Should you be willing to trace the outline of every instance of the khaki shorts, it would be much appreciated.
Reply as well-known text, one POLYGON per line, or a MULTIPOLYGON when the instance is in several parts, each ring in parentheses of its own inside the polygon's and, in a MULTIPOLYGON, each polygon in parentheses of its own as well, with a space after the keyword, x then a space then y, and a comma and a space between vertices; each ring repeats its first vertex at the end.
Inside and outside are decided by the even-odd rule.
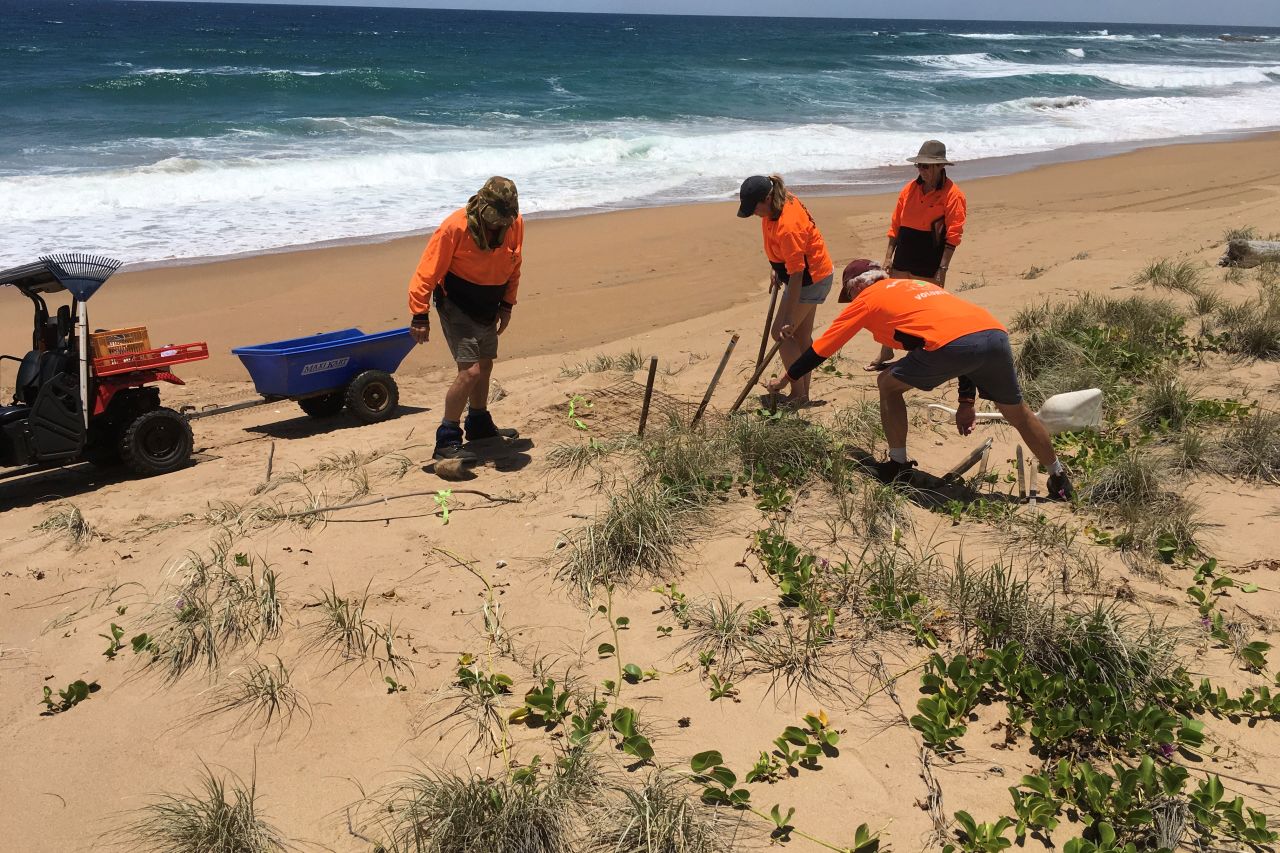
POLYGON ((441 329, 455 361, 466 364, 496 358, 498 350, 497 320, 487 324, 479 322, 462 311, 447 298, 441 298, 436 303, 437 315, 441 329))

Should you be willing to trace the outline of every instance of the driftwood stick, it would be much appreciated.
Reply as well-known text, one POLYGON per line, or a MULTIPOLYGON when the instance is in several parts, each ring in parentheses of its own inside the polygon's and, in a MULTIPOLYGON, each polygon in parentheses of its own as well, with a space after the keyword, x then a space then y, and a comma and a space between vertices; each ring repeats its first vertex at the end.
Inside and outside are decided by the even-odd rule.
POLYGON ((781 287, 775 286, 771 288, 771 299, 762 334, 756 365, 758 368, 764 359, 771 329, 775 313, 777 302, 781 287))
POLYGON ((756 368, 748 382, 729 411, 729 414, 733 414, 738 410, 760 378, 769 364, 777 353, 780 347, 780 342, 775 342, 759 365, 756 368))
POLYGON ((651 400, 655 379, 658 360, 657 356, 651 356, 642 407, 640 415, 637 436, 643 437, 650 408, 651 400))
POLYGON ((1019 444, 1016 448, 1017 482, 1019 502, 1025 500, 1027 495, 1026 488, 1023 447, 1019 444))
POLYGON ((958 479, 962 476, 983 458, 990 449, 993 443, 992 438, 987 438, 982 445, 975 449, 945 474, 943 479, 958 479))
MULTIPOLYGON (((319 515, 341 510, 370 506, 404 498, 434 496, 438 493, 436 489, 427 491, 417 491, 359 501, 333 506, 323 507, 283 514, 279 517, 282 521, 319 515)), ((491 495, 483 491, 466 489, 453 489, 451 494, 456 495, 466 494, 479 496, 493 503, 521 503, 523 499, 491 495)))
POLYGON ((264 481, 264 483, 269 482, 272 476, 275 445, 273 440, 270 445, 264 481))
POLYGON ((700 404, 690 424, 691 428, 696 427, 703 415, 714 393, 715 389, 739 339, 739 334, 734 333, 730 340, 700 404))

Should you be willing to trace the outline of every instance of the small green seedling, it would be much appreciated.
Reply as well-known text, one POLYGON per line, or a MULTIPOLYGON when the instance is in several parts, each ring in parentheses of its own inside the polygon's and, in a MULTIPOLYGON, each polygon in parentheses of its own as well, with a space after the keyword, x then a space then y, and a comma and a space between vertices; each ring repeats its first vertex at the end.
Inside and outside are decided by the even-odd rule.
POLYGON ((789 841, 791 831, 795 828, 789 823, 795 812, 795 808, 789 808, 787 814, 783 816, 779 805, 775 804, 770 811, 769 816, 775 827, 769 835, 772 839, 783 842, 789 841))
POLYGON ((766 752, 761 752, 759 758, 745 776, 745 781, 749 783, 756 782, 772 782, 776 781, 781 770, 781 764, 775 756, 766 752))
POLYGON ((124 634, 124 629, 112 622, 109 629, 111 635, 103 634, 98 635, 108 641, 108 648, 102 653, 109 661, 114 660, 118 653, 125 645, 120 641, 124 634))
POLYGON ((567 690, 557 690, 556 682, 548 677, 542 686, 529 690, 524 697, 524 705, 513 712, 509 718, 511 722, 528 722, 534 725, 542 725, 550 729, 569 716, 569 703, 572 697, 567 690))
POLYGON ((649 740, 638 732, 636 726, 637 715, 633 708, 626 707, 617 709, 610 718, 613 729, 621 738, 620 747, 624 753, 637 758, 641 761, 648 761, 653 758, 654 752, 649 740))
POLYGON ((583 410, 589 410, 593 408, 593 403, 584 396, 575 394, 571 398, 568 403, 567 419, 571 425, 580 430, 589 431, 589 428, 583 419, 584 415, 579 413, 583 410))
POLYGON ((439 507, 443 525, 448 525, 450 512, 449 505, 449 501, 452 496, 452 489, 443 489, 437 491, 434 497, 434 501, 439 507))
POLYGON ((408 688, 398 682, 391 676, 384 677, 384 682, 388 685, 387 692, 389 694, 394 694, 400 692, 406 692, 408 688))
POLYGON ((663 638, 667 638, 670 637, 673 631, 673 627, 667 626, 657 626, 656 631, 659 636, 663 638))
POLYGON ((713 701, 723 698, 729 698, 737 702, 738 692, 732 682, 728 680, 722 681, 718 675, 711 673, 709 677, 711 683, 710 694, 710 700, 713 701))
POLYGON ((94 692, 98 691, 100 687, 96 681, 87 683, 83 680, 76 680, 65 689, 57 692, 60 702, 53 701, 53 690, 46 685, 43 689, 43 697, 41 702, 46 708, 42 715, 49 716, 66 711, 84 701, 94 692))
POLYGON ((141 654, 145 652, 149 652, 154 653, 156 647, 153 639, 146 632, 133 637, 130 642, 131 647, 134 654, 141 654))

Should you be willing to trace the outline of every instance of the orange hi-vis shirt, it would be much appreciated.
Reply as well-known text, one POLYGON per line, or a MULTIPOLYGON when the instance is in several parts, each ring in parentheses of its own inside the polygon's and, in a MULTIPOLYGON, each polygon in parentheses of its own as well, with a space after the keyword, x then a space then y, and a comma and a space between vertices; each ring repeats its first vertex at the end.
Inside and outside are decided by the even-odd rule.
MULTIPOLYGON (((412 314, 428 314, 432 292, 450 276, 462 279, 464 283, 477 286, 506 288, 500 300, 512 305, 516 303, 522 259, 523 219, 519 215, 507 230, 502 245, 488 251, 480 249, 468 231, 465 208, 460 208, 446 218, 432 235, 409 284, 409 307, 412 314)), ((447 295, 448 283, 444 285, 447 295)))
POLYGON ((765 253, 782 279, 799 272, 806 271, 805 284, 820 281, 833 273, 834 266, 821 235, 810 213, 800 200, 792 196, 785 204, 778 219, 763 218, 762 225, 765 253))
POLYGON ((943 235, 945 244, 954 248, 960 246, 967 214, 967 200, 963 193, 948 177, 939 189, 926 193, 920 180, 915 179, 907 183, 900 192, 888 232, 888 237, 898 239, 903 228, 932 234, 936 228, 946 231, 943 235))
POLYGON ((871 285, 856 296, 812 346, 815 353, 823 358, 830 358, 860 330, 867 329, 878 343, 896 349, 906 349, 907 339, 927 350, 935 350, 968 334, 990 330, 1008 331, 989 312, 932 283, 909 279, 885 279, 871 285))

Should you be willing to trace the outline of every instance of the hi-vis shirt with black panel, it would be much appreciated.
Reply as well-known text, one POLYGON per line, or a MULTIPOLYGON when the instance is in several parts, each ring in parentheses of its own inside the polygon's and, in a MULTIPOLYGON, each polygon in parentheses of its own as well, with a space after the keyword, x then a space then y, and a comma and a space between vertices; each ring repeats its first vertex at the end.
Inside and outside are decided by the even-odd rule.
POLYGON ((922 181, 917 179, 910 182, 901 190, 892 218, 888 236, 897 240, 893 263, 893 268, 924 277, 933 277, 937 273, 946 246, 957 247, 962 239, 967 210, 966 198, 961 190, 948 177, 939 189, 925 193, 922 181))

